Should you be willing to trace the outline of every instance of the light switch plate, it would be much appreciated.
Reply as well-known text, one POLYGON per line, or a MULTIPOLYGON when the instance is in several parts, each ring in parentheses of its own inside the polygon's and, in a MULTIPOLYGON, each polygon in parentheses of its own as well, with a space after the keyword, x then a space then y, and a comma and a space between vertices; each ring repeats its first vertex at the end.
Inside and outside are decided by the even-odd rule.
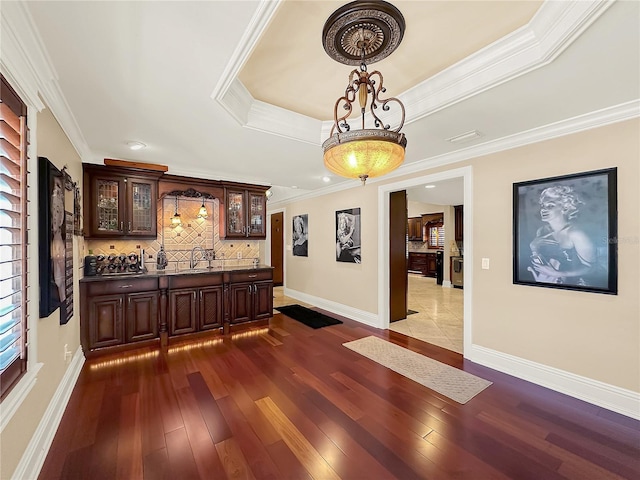
POLYGON ((482 269, 484 269, 488 270, 490 265, 490 259, 488 258, 482 258, 482 269))

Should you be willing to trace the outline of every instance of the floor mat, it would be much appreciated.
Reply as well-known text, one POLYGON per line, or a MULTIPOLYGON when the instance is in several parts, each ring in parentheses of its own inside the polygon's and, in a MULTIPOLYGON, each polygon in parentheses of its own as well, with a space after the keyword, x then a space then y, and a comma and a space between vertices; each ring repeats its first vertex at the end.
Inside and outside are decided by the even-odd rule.
POLYGON ((402 347, 374 336, 364 338, 342 344, 346 347, 398 373, 459 403, 464 404, 493 383, 491 382, 402 347))
POLYGON ((296 304, 294 305, 283 306, 275 308, 275 309, 287 316, 304 324, 312 328, 316 329, 332 325, 341 324, 344 322, 314 310, 296 304))

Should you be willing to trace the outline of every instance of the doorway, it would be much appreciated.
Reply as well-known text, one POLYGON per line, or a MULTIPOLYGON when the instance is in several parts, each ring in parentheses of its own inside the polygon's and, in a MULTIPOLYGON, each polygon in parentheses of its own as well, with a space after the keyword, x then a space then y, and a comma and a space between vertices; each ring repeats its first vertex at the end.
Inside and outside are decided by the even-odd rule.
POLYGON ((270 250, 271 256, 270 263, 273 268, 273 282, 276 287, 283 285, 283 274, 284 268, 283 261, 284 231, 283 225, 284 223, 284 212, 278 212, 270 215, 270 250))
MULTIPOLYGON (((473 247, 472 227, 473 209, 471 192, 472 186, 472 167, 465 167, 384 185, 378 188, 379 197, 378 216, 380 220, 379 241, 379 256, 380 274, 378 280, 378 313, 380 327, 388 329, 390 324, 389 308, 394 286, 390 278, 389 240, 390 236, 390 196, 392 192, 414 188, 458 178, 463 182, 463 201, 464 205, 463 220, 464 229, 467 233, 464 240, 465 268, 465 281, 463 290, 444 287, 436 284, 436 279, 421 276, 409 277, 408 306, 412 310, 412 291, 416 289, 437 288, 440 294, 452 294, 458 297, 458 307, 452 307, 455 303, 455 297, 448 308, 457 308, 462 315, 462 353, 470 351, 472 334, 471 295, 473 287, 473 247), (460 307, 460 296, 463 302, 460 307)), ((426 310, 436 308, 430 299, 422 308, 426 310)), ((444 267, 448 271, 449 259, 444 267)))

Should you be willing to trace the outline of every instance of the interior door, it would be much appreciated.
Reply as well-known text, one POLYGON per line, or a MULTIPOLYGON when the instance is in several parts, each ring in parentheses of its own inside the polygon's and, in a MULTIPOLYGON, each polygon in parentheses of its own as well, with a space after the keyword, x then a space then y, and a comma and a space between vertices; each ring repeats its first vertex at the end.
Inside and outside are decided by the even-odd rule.
POLYGON ((389 253, 390 291, 390 322, 405 319, 407 315, 407 297, 408 287, 407 264, 407 225, 408 220, 406 190, 390 193, 389 243, 390 249, 389 253))
POLYGON ((284 241, 283 216, 283 212, 279 212, 271 215, 271 229, 270 233, 271 243, 271 266, 274 267, 273 274, 273 286, 283 286, 283 247, 284 241))

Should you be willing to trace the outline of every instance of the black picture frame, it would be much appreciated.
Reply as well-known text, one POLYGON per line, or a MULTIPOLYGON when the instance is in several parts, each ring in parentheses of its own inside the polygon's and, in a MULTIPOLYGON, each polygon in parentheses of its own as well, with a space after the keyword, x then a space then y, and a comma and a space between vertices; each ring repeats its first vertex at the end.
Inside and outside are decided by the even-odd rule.
POLYGON ((294 215, 292 221, 292 235, 293 245, 292 250, 293 256, 308 257, 308 214, 294 215))
POLYGON ((340 210, 335 212, 336 228, 336 262, 356 263, 360 264, 362 262, 361 253, 361 219, 360 208, 354 208, 350 209, 340 210))
POLYGON ((617 168, 604 169, 522 182, 513 183, 513 284, 617 295, 617 168))
POLYGON ((39 267, 40 299, 39 312, 40 318, 45 318, 51 315, 57 308, 61 306, 60 319, 61 324, 67 323, 68 320, 65 309, 66 288, 65 284, 66 244, 66 216, 64 207, 65 189, 65 175, 45 157, 38 157, 38 233, 39 267), (54 219, 52 213, 52 204, 60 206, 61 201, 62 213, 57 208, 59 224, 56 228, 55 236, 53 231, 54 219), (54 267, 56 260, 59 264, 54 267))

